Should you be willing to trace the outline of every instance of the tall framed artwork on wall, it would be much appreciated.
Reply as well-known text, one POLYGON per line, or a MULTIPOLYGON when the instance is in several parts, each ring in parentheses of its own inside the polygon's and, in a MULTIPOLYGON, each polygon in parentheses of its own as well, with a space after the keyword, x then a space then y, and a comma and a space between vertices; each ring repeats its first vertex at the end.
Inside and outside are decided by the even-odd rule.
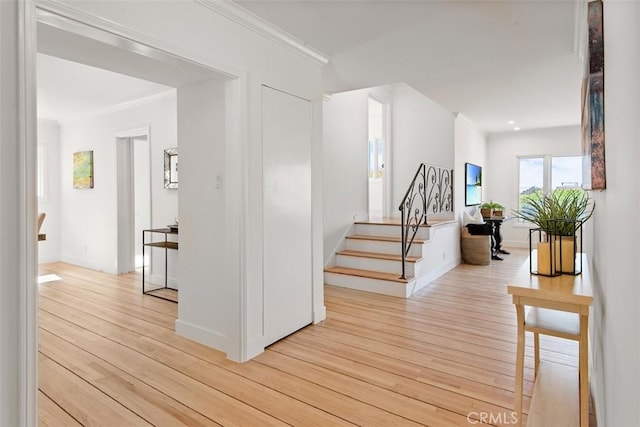
POLYGON ((582 86, 582 140, 583 162, 583 185, 585 189, 602 190, 606 188, 605 145, 604 79, 603 5, 601 0, 595 0, 588 3, 587 17, 588 23, 588 57, 586 63, 585 77, 582 86))

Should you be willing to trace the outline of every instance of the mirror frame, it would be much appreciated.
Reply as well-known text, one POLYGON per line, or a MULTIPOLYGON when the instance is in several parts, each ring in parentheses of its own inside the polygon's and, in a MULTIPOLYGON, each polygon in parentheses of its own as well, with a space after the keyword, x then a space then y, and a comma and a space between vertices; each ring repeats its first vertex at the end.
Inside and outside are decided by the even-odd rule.
POLYGON ((164 149, 164 189, 178 189, 178 148, 164 149))

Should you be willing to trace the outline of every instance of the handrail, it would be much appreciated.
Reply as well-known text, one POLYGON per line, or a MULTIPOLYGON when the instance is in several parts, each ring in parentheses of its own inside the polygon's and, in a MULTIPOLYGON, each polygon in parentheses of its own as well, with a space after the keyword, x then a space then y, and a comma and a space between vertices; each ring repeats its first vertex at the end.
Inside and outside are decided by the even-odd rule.
POLYGON ((420 226, 427 223, 427 214, 428 208, 432 213, 453 212, 453 170, 427 165, 421 162, 412 180, 399 207, 401 214, 401 223, 402 279, 406 279, 405 268, 406 258, 420 226))

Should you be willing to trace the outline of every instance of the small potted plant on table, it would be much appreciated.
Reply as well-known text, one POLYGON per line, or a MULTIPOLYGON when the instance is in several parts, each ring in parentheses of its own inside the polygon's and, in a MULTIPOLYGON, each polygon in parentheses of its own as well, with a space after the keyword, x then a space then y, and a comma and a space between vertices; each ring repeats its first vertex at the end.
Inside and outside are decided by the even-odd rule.
POLYGON ((504 212, 504 206, 498 203, 492 202, 484 202, 480 207, 481 214, 484 218, 488 218, 493 216, 498 217, 502 217, 504 212))

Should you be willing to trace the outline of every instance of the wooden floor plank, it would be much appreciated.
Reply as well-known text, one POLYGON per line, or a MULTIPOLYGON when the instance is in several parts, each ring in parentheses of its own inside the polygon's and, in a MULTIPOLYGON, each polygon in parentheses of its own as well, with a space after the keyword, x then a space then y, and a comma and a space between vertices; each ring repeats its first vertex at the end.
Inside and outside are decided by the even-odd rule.
MULTIPOLYGON (((231 372, 224 368, 225 363, 220 363, 222 356, 217 351, 218 357, 211 357, 212 349, 202 349, 209 354, 208 359, 219 363, 214 364, 196 356, 140 334, 132 330, 121 327, 102 319, 83 313, 74 313, 62 304, 44 300, 42 309, 46 312, 91 331, 110 340, 164 365, 187 377, 194 379, 264 412, 269 412, 280 420, 297 425, 311 425, 315 423, 322 425, 342 425, 346 424, 339 418, 305 404, 293 398, 231 372)), ((228 366, 241 366, 230 362, 228 366)), ((194 353, 201 355, 200 350, 194 353)))
MULTIPOLYGON (((484 266, 460 265, 407 299, 325 286, 326 321, 308 327, 276 343, 249 363, 236 364, 217 351, 174 334, 177 304, 141 294, 140 274, 115 276, 61 263, 42 265, 40 272, 57 274, 62 280, 40 284, 40 425, 186 425, 283 425, 306 426, 361 425, 468 425, 477 421, 478 413, 509 414, 513 400, 516 332, 514 309, 505 287, 529 254, 524 250, 515 250, 503 261, 484 266)), ((540 337, 541 359, 576 367, 576 343, 551 337, 540 337)), ((533 359, 532 338, 526 340, 524 413, 528 413, 533 385, 533 359)))
POLYGON ((45 330, 77 346, 87 345, 87 350, 93 354, 98 353, 125 372, 207 417, 223 425, 240 425, 254 423, 277 426, 286 424, 267 414, 234 399, 192 378, 182 374, 144 355, 77 326, 46 313, 41 312, 40 319, 40 327, 45 330))
POLYGON ((101 359, 82 349, 52 334, 45 330, 41 330, 39 343, 41 353, 59 364, 116 401, 125 406, 148 422, 154 425, 167 424, 197 426, 213 426, 218 424, 176 401, 116 367, 108 361, 101 359))
MULTIPOLYGON (((446 400, 452 396, 444 390, 438 390, 422 385, 419 393, 413 394, 400 392, 404 381, 398 377, 393 378, 376 369, 361 367, 360 375, 355 375, 353 370, 349 371, 344 368, 350 364, 343 360, 333 365, 326 364, 330 358, 324 355, 320 358, 299 359, 285 352, 271 351, 257 356, 256 361, 293 375, 303 377, 315 383, 347 395, 356 396, 360 400, 370 405, 389 411, 400 411, 403 416, 419 423, 431 425, 468 425, 467 416, 473 409, 472 403, 458 395, 454 397, 455 403, 446 400), (440 412, 436 414, 436 408, 443 408, 440 412)), ((496 410, 505 410, 491 405, 486 405, 487 409, 496 410)), ((415 383, 408 380, 403 385, 415 383)))
POLYGON ((38 409, 39 407, 38 421, 39 425, 45 427, 72 427, 81 426, 81 424, 72 417, 40 390, 38 393, 38 409))
POLYGON ((108 425, 147 426, 151 425, 124 406, 111 399, 91 385, 44 355, 40 354, 39 359, 39 389, 54 401, 76 420, 85 426, 90 425, 108 425))

